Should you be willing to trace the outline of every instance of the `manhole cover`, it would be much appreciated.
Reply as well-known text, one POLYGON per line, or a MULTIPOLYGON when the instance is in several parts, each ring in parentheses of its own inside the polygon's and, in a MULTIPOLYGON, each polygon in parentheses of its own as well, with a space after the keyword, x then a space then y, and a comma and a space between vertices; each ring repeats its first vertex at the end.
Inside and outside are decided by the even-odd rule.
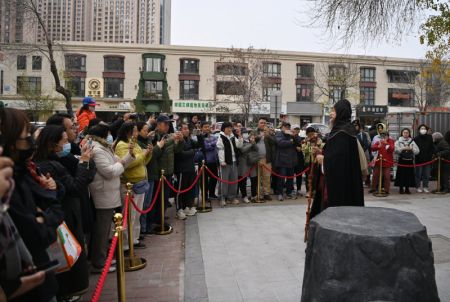
POLYGON ((450 263, 450 238, 437 234, 439 235, 431 235, 429 236, 432 242, 432 247, 434 255, 434 260, 435 264, 448 263, 450 263))

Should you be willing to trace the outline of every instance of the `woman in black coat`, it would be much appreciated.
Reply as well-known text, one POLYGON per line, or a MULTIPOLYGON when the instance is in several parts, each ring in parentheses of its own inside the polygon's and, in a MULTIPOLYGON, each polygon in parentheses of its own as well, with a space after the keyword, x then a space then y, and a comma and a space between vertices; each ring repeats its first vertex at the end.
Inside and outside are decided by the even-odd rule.
POLYGON ((323 150, 323 154, 316 157, 318 163, 323 165, 323 175, 321 169, 315 169, 317 179, 316 182, 319 186, 316 190, 311 216, 312 218, 328 207, 341 206, 364 206, 364 196, 361 169, 355 127, 350 123, 351 115, 351 105, 349 101, 344 99, 336 103, 331 116, 333 126, 323 150))
MULTIPOLYGON (((4 155, 12 158, 14 162, 14 174, 15 188, 11 197, 9 213, 17 229, 32 257, 34 266, 44 265, 50 261, 46 250, 56 239, 56 229, 63 220, 63 214, 59 200, 64 194, 64 187, 39 173, 34 164, 30 159, 35 148, 35 144, 30 132, 31 127, 25 113, 15 109, 5 108, 0 110, 1 125, 0 129, 3 141, 4 155)), ((54 274, 50 272, 45 275, 45 280, 40 280, 37 288, 21 296, 14 301, 49 301, 54 298, 58 287, 54 274)), ((18 277, 14 283, 9 282, 8 286, 19 287, 24 280, 18 277)), ((13 291, 15 288, 4 289, 13 291)))
POLYGON ((62 206, 64 213, 64 219, 67 225, 82 247, 82 252, 79 258, 73 267, 68 271, 57 275, 57 279, 60 287, 58 293, 58 297, 62 300, 82 295, 88 290, 89 282, 89 276, 87 259, 86 255, 81 213, 81 195, 83 191, 93 179, 96 173, 95 164, 90 161, 91 150, 85 146, 82 151, 82 154, 77 165, 77 171, 75 176, 59 161, 70 153, 70 144, 67 139, 67 134, 62 126, 49 125, 42 130, 37 141, 37 149, 34 157, 40 170, 44 173, 50 175, 63 184, 66 190, 66 195, 62 202, 62 206))

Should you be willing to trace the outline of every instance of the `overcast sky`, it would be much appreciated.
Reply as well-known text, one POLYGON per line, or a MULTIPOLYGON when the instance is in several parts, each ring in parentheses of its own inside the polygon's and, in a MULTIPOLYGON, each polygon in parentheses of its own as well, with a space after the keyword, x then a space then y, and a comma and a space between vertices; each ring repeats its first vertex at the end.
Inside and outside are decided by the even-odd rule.
POLYGON ((425 47, 419 45, 416 31, 399 43, 378 43, 369 47, 353 46, 349 49, 343 49, 335 46, 329 42, 322 29, 318 28, 312 29, 304 26, 308 20, 309 10, 307 0, 172 0, 172 23, 171 44, 177 45, 228 47, 247 47, 251 45, 257 48, 266 48, 274 50, 282 50, 326 52, 413 58, 423 58, 426 51, 425 47))

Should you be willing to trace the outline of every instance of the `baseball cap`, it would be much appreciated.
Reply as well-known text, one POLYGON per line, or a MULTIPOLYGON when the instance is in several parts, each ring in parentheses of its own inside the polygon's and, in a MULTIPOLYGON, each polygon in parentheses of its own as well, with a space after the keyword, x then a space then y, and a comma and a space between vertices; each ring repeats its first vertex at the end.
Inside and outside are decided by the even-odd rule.
POLYGON ((156 122, 158 123, 165 122, 173 122, 172 118, 171 120, 167 115, 159 115, 157 118, 156 122))
POLYGON ((82 102, 84 107, 86 105, 91 106, 98 106, 98 104, 96 104, 96 100, 92 97, 88 96, 84 98, 82 102))
POLYGON ((282 122, 281 127, 288 127, 289 126, 290 128, 291 124, 288 122, 282 122))
POLYGON ((296 124, 295 124, 291 127, 294 129, 300 129, 300 125, 296 124))

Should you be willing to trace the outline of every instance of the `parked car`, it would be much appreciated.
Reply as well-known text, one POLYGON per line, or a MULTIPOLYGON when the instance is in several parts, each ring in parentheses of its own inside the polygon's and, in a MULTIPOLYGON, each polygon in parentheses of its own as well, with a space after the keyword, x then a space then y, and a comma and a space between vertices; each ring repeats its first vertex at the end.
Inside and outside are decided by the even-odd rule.
POLYGON ((306 138, 306 130, 309 126, 310 127, 314 128, 317 133, 322 137, 323 137, 331 131, 331 129, 327 125, 319 123, 309 123, 302 127, 302 128, 300 131, 299 136, 304 138, 305 136, 306 138))

